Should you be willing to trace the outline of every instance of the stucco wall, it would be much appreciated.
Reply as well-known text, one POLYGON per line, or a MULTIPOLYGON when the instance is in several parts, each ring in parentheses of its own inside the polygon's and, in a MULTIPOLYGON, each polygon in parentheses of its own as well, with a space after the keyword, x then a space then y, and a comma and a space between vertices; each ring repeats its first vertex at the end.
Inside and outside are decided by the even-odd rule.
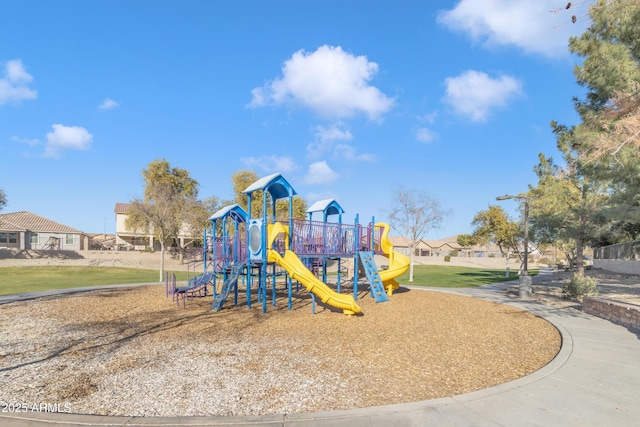
POLYGON ((32 245, 30 241, 31 239, 31 233, 25 233, 24 249, 49 249, 49 245, 53 242, 51 238, 58 238, 55 249, 64 250, 81 250, 83 246, 82 243, 82 239, 81 235, 73 233, 56 233, 38 232, 37 243, 32 245), (72 236, 73 240, 72 242, 67 242, 67 235, 72 236))
POLYGON ((636 260, 626 260, 604 259, 594 259, 594 268, 598 268, 609 271, 617 273, 628 274, 640 275, 640 261, 636 260))

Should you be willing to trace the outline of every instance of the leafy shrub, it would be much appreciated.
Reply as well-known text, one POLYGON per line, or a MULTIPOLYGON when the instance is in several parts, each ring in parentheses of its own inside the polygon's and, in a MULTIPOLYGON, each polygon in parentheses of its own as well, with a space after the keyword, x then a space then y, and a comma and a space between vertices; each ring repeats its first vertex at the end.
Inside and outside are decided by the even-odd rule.
POLYGON ((565 299, 578 298, 583 296, 592 295, 598 295, 598 283, 595 278, 586 276, 582 277, 574 275, 569 283, 568 283, 563 287, 562 294, 565 299))
POLYGON ((154 249, 151 247, 147 247, 141 252, 150 253, 154 253, 154 249))
POLYGON ((446 262, 450 262, 451 257, 450 255, 446 255, 444 258, 445 263, 446 262))
POLYGON ((459 256, 459 251, 456 249, 455 249, 450 252, 450 256, 455 256, 455 257, 459 256))

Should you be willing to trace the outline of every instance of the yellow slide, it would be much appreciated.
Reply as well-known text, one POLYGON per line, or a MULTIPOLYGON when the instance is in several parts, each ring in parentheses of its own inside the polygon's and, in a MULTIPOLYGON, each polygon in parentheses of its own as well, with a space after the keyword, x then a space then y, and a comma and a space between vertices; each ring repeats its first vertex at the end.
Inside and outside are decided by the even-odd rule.
POLYGON ((383 232, 381 238, 381 248, 383 253, 389 260, 388 269, 379 271, 380 277, 384 285, 388 295, 391 295, 393 290, 399 288, 399 283, 394 279, 403 274, 408 270, 410 263, 409 257, 393 250, 393 246, 389 240, 388 235, 390 228, 389 224, 381 222, 374 224, 379 227, 383 227, 383 232))
POLYGON ((292 279, 296 280, 305 286, 307 290, 320 298, 322 302, 332 306, 343 310, 344 314, 351 315, 361 312, 360 308, 351 295, 337 293, 320 280, 315 277, 307 268, 296 254, 290 250, 286 250, 283 258, 278 251, 271 249, 273 242, 279 233, 284 232, 288 241, 288 227, 279 222, 269 226, 268 233, 268 261, 273 262, 284 268, 292 279))

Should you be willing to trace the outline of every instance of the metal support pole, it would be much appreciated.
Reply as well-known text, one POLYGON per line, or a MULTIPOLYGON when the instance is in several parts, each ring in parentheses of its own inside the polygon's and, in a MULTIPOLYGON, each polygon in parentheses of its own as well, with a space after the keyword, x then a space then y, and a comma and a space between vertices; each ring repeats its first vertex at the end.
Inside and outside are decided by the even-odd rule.
POLYGON ((525 208, 524 213, 524 250, 523 271, 520 277, 519 284, 519 297, 530 297, 532 291, 531 287, 532 281, 529 275, 528 270, 528 222, 529 208, 528 199, 524 197, 524 204, 525 208))
POLYGON ((497 201, 513 199, 524 200, 524 249, 523 270, 519 279, 519 297, 523 298, 530 297, 532 291, 531 286, 532 282, 531 277, 528 272, 528 220, 529 210, 528 197, 524 195, 505 195, 496 197, 497 201))

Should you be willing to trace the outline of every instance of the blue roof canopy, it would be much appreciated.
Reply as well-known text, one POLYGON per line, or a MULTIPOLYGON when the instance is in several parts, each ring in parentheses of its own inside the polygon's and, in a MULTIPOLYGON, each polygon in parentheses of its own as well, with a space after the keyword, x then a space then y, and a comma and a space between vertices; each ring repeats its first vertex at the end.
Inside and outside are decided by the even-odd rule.
POLYGON ((271 196, 273 200, 276 200, 289 197, 297 194, 293 188, 279 172, 271 175, 261 178, 246 188, 242 193, 250 194, 256 191, 261 190, 268 192, 271 196))
POLYGON ((209 218, 210 221, 221 219, 229 215, 234 219, 239 219, 243 222, 246 222, 248 216, 246 211, 238 204, 233 204, 220 209, 209 218))
POLYGON ((324 199, 316 202, 306 210, 307 213, 322 212, 326 215, 340 215, 344 213, 343 209, 335 199, 324 199))

